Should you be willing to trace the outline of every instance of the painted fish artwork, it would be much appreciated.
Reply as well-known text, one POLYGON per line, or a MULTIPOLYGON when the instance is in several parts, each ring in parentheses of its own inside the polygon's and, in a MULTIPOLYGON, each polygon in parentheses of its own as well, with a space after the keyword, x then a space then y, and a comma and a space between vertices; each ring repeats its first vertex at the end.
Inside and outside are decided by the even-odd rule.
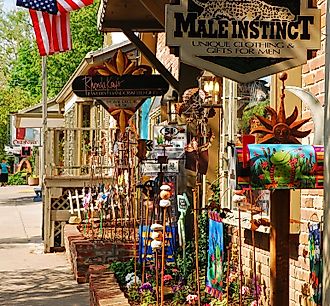
POLYGON ((208 254, 208 263, 206 283, 206 291, 212 296, 217 298, 221 298, 223 291, 223 269, 224 249, 223 228, 223 224, 220 217, 218 213, 214 212, 209 212, 209 231, 208 254))
POLYGON ((238 153, 239 159, 243 159, 241 155, 246 154, 248 159, 248 168, 242 168, 242 162, 238 167, 238 185, 243 188, 262 189, 310 189, 323 188, 323 171, 324 149, 322 146, 318 146, 291 144, 250 144, 247 148, 247 152, 238 149, 238 153))

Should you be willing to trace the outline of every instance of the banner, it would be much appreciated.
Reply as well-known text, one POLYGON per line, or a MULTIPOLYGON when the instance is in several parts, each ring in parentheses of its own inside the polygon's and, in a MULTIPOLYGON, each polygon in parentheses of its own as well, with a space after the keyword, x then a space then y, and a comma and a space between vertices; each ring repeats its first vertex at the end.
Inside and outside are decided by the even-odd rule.
POLYGON ((323 146, 316 146, 293 144, 249 144, 246 153, 241 148, 237 148, 239 162, 237 166, 239 188, 266 189, 314 189, 323 188, 323 170, 324 150, 323 146), (246 168, 243 165, 244 155, 246 155, 248 163, 246 168))
POLYGON ((221 298, 223 291, 223 269, 224 249, 223 226, 222 220, 218 213, 214 212, 209 212, 209 231, 208 254, 208 262, 206 284, 206 291, 212 296, 217 298, 221 298))
MULTIPOLYGON (((143 262, 144 257, 146 254, 146 261, 154 260, 154 254, 151 247, 151 242, 152 240, 151 235, 152 231, 149 226, 139 226, 139 262, 143 262)), ((177 227, 175 226, 166 226, 166 230, 165 245, 166 243, 165 251, 165 255, 167 262, 174 262, 174 252, 176 247, 177 227)))

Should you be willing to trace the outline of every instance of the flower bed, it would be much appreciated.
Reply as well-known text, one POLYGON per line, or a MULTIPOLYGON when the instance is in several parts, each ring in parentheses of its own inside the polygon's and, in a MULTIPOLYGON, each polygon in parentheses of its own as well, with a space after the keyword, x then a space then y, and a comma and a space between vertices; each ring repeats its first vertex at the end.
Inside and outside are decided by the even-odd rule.
POLYGON ((79 283, 83 283, 88 282, 89 276, 89 265, 95 265, 108 264, 117 260, 127 260, 135 255, 133 243, 126 243, 114 242, 105 240, 89 239, 83 236, 83 235, 78 229, 76 225, 68 225, 65 226, 64 232, 66 253, 76 280, 79 283))

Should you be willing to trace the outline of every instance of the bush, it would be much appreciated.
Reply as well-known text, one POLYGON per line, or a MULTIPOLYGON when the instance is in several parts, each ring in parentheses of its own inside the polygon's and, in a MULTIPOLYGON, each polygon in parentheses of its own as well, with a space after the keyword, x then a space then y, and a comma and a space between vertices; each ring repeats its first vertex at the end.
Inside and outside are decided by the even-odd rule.
POLYGON ((9 176, 8 180, 8 184, 11 185, 26 185, 27 183, 26 176, 27 178, 27 173, 25 171, 22 171, 18 172, 9 176))

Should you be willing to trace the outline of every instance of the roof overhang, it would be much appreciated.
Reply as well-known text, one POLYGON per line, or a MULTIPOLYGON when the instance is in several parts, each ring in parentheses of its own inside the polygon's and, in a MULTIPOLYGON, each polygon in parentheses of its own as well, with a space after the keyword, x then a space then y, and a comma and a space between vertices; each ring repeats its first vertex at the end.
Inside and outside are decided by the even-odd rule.
MULTIPOLYGON (((14 124, 15 128, 40 128, 43 126, 42 113, 42 104, 37 104, 37 105, 24 109, 16 113, 12 114, 14 120, 14 124)), ((60 105, 56 103, 54 99, 47 102, 47 127, 60 127, 64 126, 64 119, 62 114, 60 110, 60 105)))
POLYGON ((107 32, 116 32, 121 31, 122 28, 127 28, 137 32, 164 32, 165 16, 165 5, 171 2, 168 0, 157 0, 159 1, 151 0, 102 0, 100 6, 98 14, 98 27, 100 31, 107 32))
MULTIPOLYGON (((81 62, 75 71, 63 87, 54 100, 63 106, 62 108, 66 108, 65 105, 71 99, 73 94, 72 89, 72 83, 77 76, 83 75, 87 74, 89 69, 93 66, 103 64, 103 62, 110 58, 115 54, 118 49, 122 49, 122 52, 127 53, 136 50, 136 47, 128 40, 123 42, 109 46, 100 50, 89 52, 81 62)), ((89 97, 86 101, 90 100, 89 97)))

